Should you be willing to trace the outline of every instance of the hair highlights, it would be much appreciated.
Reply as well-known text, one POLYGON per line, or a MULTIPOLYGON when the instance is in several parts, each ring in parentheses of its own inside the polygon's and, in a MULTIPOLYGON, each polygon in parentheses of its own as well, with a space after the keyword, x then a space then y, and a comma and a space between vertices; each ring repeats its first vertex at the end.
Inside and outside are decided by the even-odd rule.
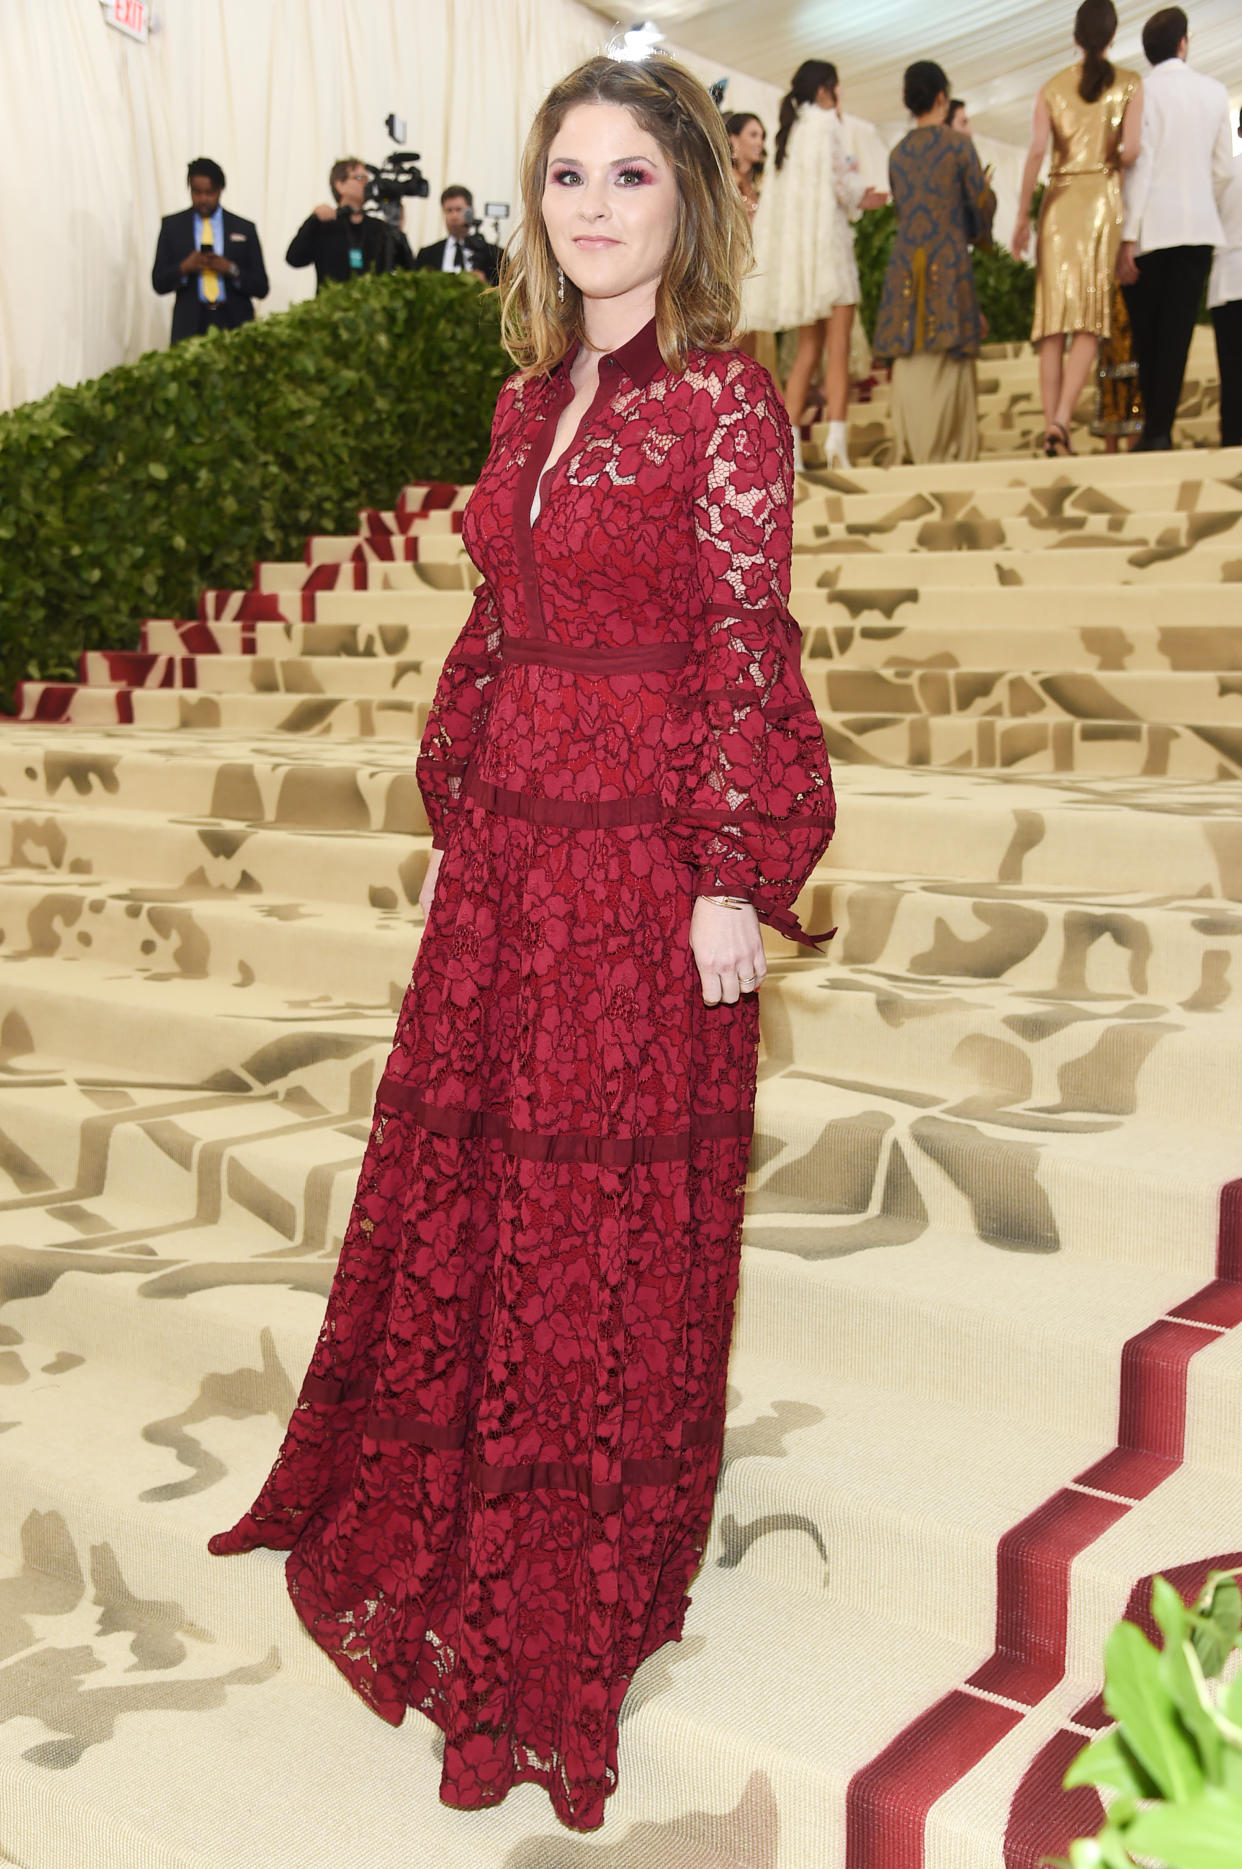
POLYGON ((505 251, 500 275, 502 340, 515 362, 529 373, 547 372, 584 336, 582 295, 566 276, 563 299, 558 296, 557 266, 542 216, 548 153, 568 111, 581 104, 606 103, 623 107, 658 144, 671 165, 678 195, 677 224, 665 272, 656 294, 656 329, 661 355, 670 369, 682 369, 689 349, 720 350, 732 343, 740 320, 742 280, 752 261, 749 216, 733 179, 731 150, 720 114, 704 86, 681 66, 664 57, 632 61, 600 56, 587 61, 554 86, 538 110, 527 139, 521 166, 522 222, 505 251))

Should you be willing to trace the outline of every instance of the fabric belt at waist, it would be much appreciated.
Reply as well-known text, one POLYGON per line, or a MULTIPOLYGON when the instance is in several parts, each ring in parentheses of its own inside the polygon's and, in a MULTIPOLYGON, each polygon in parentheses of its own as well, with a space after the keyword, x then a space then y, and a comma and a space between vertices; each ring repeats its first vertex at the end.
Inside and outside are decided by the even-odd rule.
POLYGON ((1101 165, 1092 167, 1053 170, 1049 177, 1049 182, 1093 176, 1119 174, 1119 170, 1111 165, 1101 165))
POLYGON ((608 800, 547 797, 496 786, 468 770, 461 787, 461 798, 497 815, 518 818, 531 823, 574 829, 594 829, 655 822, 669 816, 658 795, 646 793, 608 800))
POLYGON ((691 654, 692 644, 688 642, 666 642, 619 648, 571 645, 552 640, 504 635, 501 644, 502 659, 507 662, 533 664, 600 677, 641 672, 674 670, 682 666, 691 654))

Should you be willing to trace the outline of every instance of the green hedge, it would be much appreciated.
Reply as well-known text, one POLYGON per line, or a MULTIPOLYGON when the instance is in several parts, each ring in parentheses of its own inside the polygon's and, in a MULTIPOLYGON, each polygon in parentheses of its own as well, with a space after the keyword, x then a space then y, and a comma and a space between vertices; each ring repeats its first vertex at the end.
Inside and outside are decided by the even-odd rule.
POLYGON ((194 615, 201 588, 249 586, 255 559, 298 557, 308 532, 354 531, 359 505, 391 505, 402 486, 413 479, 471 480, 483 463, 497 390, 511 366, 499 346, 497 300, 458 276, 407 273, 336 287, 286 313, 159 352, 0 416, 0 688, 8 698, 21 678, 74 679, 81 649, 136 646, 140 618, 194 615))
MULTIPOLYGON (((1035 274, 1032 266, 1014 260, 1007 250, 999 245, 989 250, 976 250, 972 259, 981 310, 988 322, 988 342, 1029 341, 1033 313, 1035 274)), ((860 314, 869 338, 873 332, 889 254, 896 230, 896 213, 891 204, 863 214, 854 231, 861 286, 860 314)))

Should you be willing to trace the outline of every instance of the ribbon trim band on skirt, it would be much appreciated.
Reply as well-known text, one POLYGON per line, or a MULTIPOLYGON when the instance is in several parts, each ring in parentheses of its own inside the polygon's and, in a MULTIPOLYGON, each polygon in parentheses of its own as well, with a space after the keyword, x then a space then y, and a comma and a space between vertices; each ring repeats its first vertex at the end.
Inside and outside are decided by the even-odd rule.
MULTIPOLYGON (((470 1457, 469 1480, 482 1493, 528 1492, 543 1488, 576 1492, 588 1497, 594 1510, 612 1511, 620 1508, 624 1489, 637 1486, 659 1486, 677 1484, 687 1451, 714 1446, 724 1429, 720 1418, 702 1418, 682 1423, 679 1450, 659 1457, 621 1459, 619 1482, 596 1482, 585 1464, 562 1461, 502 1465, 489 1463, 476 1453, 470 1457)), ((441 1423, 375 1408, 367 1410, 360 1423, 362 1435, 381 1443, 415 1445, 441 1452, 460 1452, 466 1448, 474 1424, 469 1420, 441 1423)), ((351 1382, 307 1376, 300 1399, 328 1407, 371 1400, 376 1382, 373 1375, 351 1382)))
POLYGON ((750 1139, 754 1120, 749 1112, 689 1113, 689 1128, 672 1132, 613 1136, 567 1132, 535 1132, 516 1128, 501 1111, 472 1111, 459 1106, 439 1106, 420 1096, 414 1086, 386 1077, 381 1079, 376 1098, 377 1108, 406 1114, 430 1132, 456 1139, 480 1138, 498 1142, 505 1152, 521 1159, 558 1163, 590 1161, 606 1167, 621 1168, 639 1163, 688 1161, 693 1143, 750 1139))

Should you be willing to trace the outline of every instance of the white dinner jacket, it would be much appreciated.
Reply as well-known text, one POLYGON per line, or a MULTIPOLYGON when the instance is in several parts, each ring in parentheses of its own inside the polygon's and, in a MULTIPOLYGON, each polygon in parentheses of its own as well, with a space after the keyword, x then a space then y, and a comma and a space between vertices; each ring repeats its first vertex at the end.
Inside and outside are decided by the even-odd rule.
POLYGON ((1226 243, 1216 251, 1209 283, 1207 302, 1211 308, 1242 299, 1242 152, 1233 159, 1232 177, 1221 206, 1221 215, 1226 243))
POLYGON ((1123 239, 1135 242, 1137 253, 1184 245, 1219 247, 1225 241, 1219 209, 1232 174, 1232 145, 1226 87, 1174 57, 1157 64, 1144 79, 1140 155, 1125 173, 1123 239))

